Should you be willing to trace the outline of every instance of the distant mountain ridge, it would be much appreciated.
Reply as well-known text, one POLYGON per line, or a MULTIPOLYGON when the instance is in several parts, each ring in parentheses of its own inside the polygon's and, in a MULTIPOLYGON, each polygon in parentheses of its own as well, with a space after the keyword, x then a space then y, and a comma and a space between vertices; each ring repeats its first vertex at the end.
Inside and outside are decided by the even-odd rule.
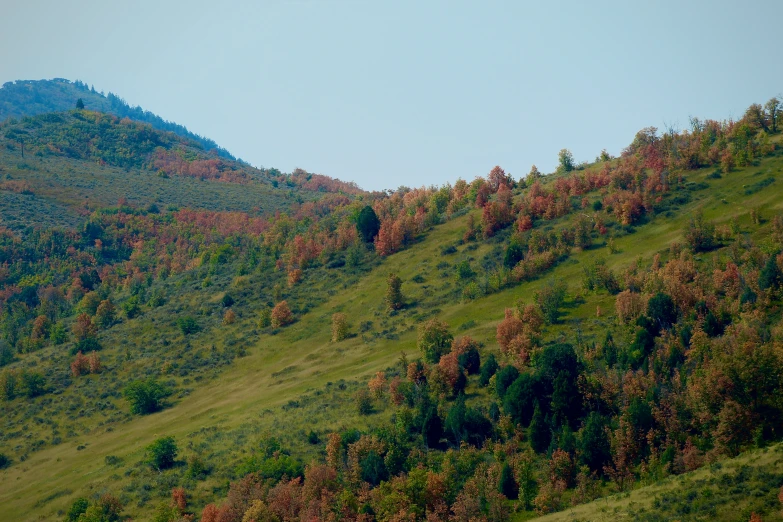
POLYGON ((0 122, 13 118, 19 118, 53 112, 61 112, 75 108, 77 100, 82 99, 86 109, 113 114, 121 118, 125 117, 150 124, 155 129, 172 132, 178 135, 195 141, 207 151, 215 150, 220 157, 237 160, 228 150, 219 146, 212 140, 189 131, 186 127, 166 120, 157 115, 138 106, 133 107, 120 97, 110 92, 105 95, 79 80, 73 81, 61 78, 48 80, 19 80, 5 83, 0 90, 0 122))

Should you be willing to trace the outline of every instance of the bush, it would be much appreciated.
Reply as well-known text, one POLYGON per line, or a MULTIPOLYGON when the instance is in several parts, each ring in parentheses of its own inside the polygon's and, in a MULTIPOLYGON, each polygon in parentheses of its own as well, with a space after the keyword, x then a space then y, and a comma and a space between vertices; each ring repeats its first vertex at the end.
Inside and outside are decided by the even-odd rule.
POLYGON ((3 469, 9 466, 11 461, 9 457, 2 453, 0 453, 0 469, 3 469))
POLYGON ((401 287, 402 281, 397 274, 392 273, 388 275, 387 284, 387 289, 385 299, 387 306, 389 310, 398 310, 402 308, 404 303, 404 297, 401 291, 401 287))
POLYGON ((228 308, 232 306, 235 302, 235 300, 227 293, 222 297, 221 301, 221 305, 225 308, 228 308))
POLYGON ((128 299, 122 304, 122 308, 127 318, 130 319, 137 317, 141 314, 141 309, 139 300, 139 296, 133 296, 128 299))
POLYGON ((20 376, 22 393, 27 397, 30 398, 36 397, 45 393, 46 391, 45 380, 42 374, 38 372, 31 372, 23 370, 20 376))
POLYGON ((542 313, 547 323, 552 324, 557 322, 559 315, 559 309, 564 303, 567 292, 567 285, 562 281, 557 282, 550 280, 542 289, 534 293, 534 301, 542 313))
POLYGON ((281 301, 271 311, 270 317, 271 327, 278 328, 290 324, 294 321, 293 315, 286 301, 281 301))
POLYGON ((173 466, 177 455, 178 451, 174 438, 170 436, 158 439, 146 448, 148 462, 159 471, 173 466))
POLYGON ((346 314, 342 313, 336 313, 332 315, 332 342, 338 342, 344 340, 348 335, 348 325, 347 318, 346 314))
POLYGON ((357 409, 360 415, 367 415, 373 412, 372 400, 369 391, 366 389, 362 388, 355 393, 355 398, 357 409))
POLYGON ((124 395, 130 404, 132 413, 137 414, 149 414, 157 411, 161 409, 163 405, 162 401, 165 397, 169 396, 171 392, 163 385, 151 378, 146 381, 135 380, 127 385, 124 391, 124 395))
POLYGON ((85 498, 77 498, 73 503, 67 512, 65 520, 68 522, 77 522, 82 514, 86 512, 89 506, 89 501, 85 498))
POLYGON ((180 329, 183 335, 187 335, 195 333, 200 329, 195 319, 191 316, 185 316, 177 320, 177 325, 180 329))

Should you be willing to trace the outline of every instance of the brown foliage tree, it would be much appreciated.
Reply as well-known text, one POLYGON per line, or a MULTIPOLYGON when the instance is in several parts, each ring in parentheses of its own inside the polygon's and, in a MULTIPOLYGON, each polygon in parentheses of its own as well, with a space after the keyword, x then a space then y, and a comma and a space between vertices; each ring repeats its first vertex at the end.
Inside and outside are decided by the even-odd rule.
POLYGON ((294 319, 291 311, 286 301, 281 301, 280 303, 276 304, 271 313, 271 323, 272 327, 277 328, 285 326, 292 323, 294 319))

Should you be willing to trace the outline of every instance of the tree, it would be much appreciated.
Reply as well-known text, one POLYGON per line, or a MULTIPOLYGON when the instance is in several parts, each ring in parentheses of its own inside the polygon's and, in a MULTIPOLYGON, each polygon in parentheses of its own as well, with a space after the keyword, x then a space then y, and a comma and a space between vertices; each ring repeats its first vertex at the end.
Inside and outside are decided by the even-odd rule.
POLYGON ((95 319, 96 324, 102 328, 109 328, 116 322, 116 309, 112 302, 108 299, 100 302, 100 303, 96 310, 95 319))
POLYGON ((503 263, 507 268, 512 269, 516 266, 518 262, 524 259, 524 249, 522 245, 515 236, 508 245, 505 252, 503 263))
POLYGON ((198 324, 194 318, 190 316, 185 316, 177 320, 177 324, 184 336, 197 332, 199 328, 198 324))
POLYGON ((73 326, 73 333, 77 341, 82 341, 89 338, 93 338, 95 336, 96 330, 95 326, 90 316, 87 313, 83 313, 76 317, 76 321, 73 326))
POLYGON ((653 323, 656 328, 661 329, 668 329, 677 321, 677 311, 674 303, 672 299, 669 295, 663 293, 659 293, 648 300, 647 312, 647 316, 653 323))
POLYGON ((775 289, 783 283, 783 273, 781 271, 776 259, 777 256, 772 255, 767 261, 760 273, 758 283, 761 290, 775 289))
POLYGON ((766 112, 771 126, 771 130, 773 133, 777 132, 777 123, 779 116, 781 103, 776 97, 772 97, 765 105, 766 112))
POLYGON ((78 98, 76 104, 76 109, 83 110, 85 107, 82 98, 78 98))
POLYGON ((482 386, 487 386, 492 376, 494 376, 497 371, 499 367, 494 354, 490 353, 486 358, 480 370, 479 384, 482 386))
POLYGON ((544 317, 547 323, 552 324, 557 322, 559 315, 559 309, 564 303, 567 292, 567 287, 565 281, 558 281, 550 280, 542 289, 534 293, 534 300, 544 317))
POLYGON ((156 440, 150 445, 146 449, 148 461, 153 467, 159 471, 172 467, 174 465, 178 450, 177 446, 173 437, 167 436, 156 440))
POLYGON ((357 230, 360 236, 365 243, 373 243, 380 230, 380 221, 372 207, 367 205, 359 213, 356 224, 357 230))
POLYGON ((511 365, 507 365, 500 370, 497 374, 495 384, 497 394, 501 399, 505 397, 507 389, 516 381, 520 374, 516 367, 511 365))
POLYGON ((78 522, 118 522, 121 520, 122 504, 117 498, 108 493, 101 496, 97 502, 89 506, 78 518, 78 522))
POLYGON ((170 391, 163 385, 151 378, 146 381, 139 380, 133 381, 126 386, 123 393, 126 399, 130 404, 132 413, 137 414, 149 414, 157 411, 161 409, 163 405, 163 399, 170 395, 170 391))
POLYGON ((574 168, 574 161, 572 153, 567 149, 561 149, 558 155, 558 164, 559 162, 558 170, 561 172, 571 172, 574 168))
POLYGON ((498 483, 498 491, 511 500, 517 499, 519 493, 519 489, 516 482, 510 465, 506 462, 502 467, 500 477, 498 483))
POLYGON ((66 513, 66 522, 77 522, 82 514, 86 512, 89 506, 89 501, 85 498, 77 498, 73 503, 66 513))
POLYGON ((338 342, 347 338, 348 334, 348 328, 347 315, 343 313, 336 313, 332 315, 332 342, 338 342))
POLYGON ((292 323, 294 319, 293 315, 286 301, 282 301, 276 305, 272 310, 270 318, 272 327, 277 328, 285 326, 292 323))
POLYGON ((711 250, 717 246, 715 240, 715 228, 713 224, 704 220, 702 213, 698 210, 689 222, 688 228, 685 233, 686 241, 694 252, 702 252, 711 250))
POLYGON ((402 308, 404 303, 404 297, 401 291, 401 287, 402 281, 397 274, 390 273, 387 279, 386 303, 389 310, 397 310, 402 308))
POLYGON ((449 352, 453 338, 453 336, 449 331, 449 327, 447 323, 440 321, 436 319, 432 319, 419 328, 417 345, 428 362, 433 363, 437 363, 443 355, 449 352))
POLYGON ((538 453, 542 453, 548 448, 551 438, 551 432, 537 401, 528 431, 528 435, 532 448, 538 453))

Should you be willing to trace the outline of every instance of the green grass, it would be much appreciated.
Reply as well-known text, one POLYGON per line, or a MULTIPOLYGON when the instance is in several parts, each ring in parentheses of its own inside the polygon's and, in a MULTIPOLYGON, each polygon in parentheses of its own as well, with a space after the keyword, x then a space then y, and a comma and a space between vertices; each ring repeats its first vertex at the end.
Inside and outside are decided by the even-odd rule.
MULTIPOLYGON (((369 267, 369 272, 322 268, 306 271, 304 281, 293 289, 283 289, 283 297, 305 312, 294 324, 273 333, 255 329, 256 312, 269 302, 273 285, 282 283, 283 273, 272 279, 257 273, 237 278, 227 269, 210 276, 211 286, 203 287, 207 267, 164 281, 168 303, 102 333, 103 356, 113 372, 81 378, 57 397, 45 396, 25 404, 3 405, 3 415, 19 436, 5 436, 0 446, 15 462, 0 473, 0 504, 8 518, 22 520, 56 517, 78 496, 112 490, 126 502, 126 513, 135 518, 149 517, 154 506, 184 475, 184 465, 159 475, 141 464, 145 447, 158 437, 173 435, 181 448, 181 460, 199 454, 216 467, 207 481, 187 483, 198 506, 222 497, 233 469, 265 435, 278 435, 302 460, 318 457, 324 446, 307 444, 306 435, 311 429, 321 434, 352 427, 364 429, 387 421, 392 412, 383 408, 367 417, 358 415, 351 394, 376 371, 394 366, 402 352, 416 357, 416 326, 425 317, 437 317, 449 323, 456 334, 470 335, 495 351, 495 329, 505 309, 519 301, 532 302, 533 293, 551 277, 567 282, 571 295, 579 294, 583 265, 597 255, 606 256, 608 266, 619 273, 640 256, 647 260, 683 239, 682 231, 697 208, 721 226, 737 216, 743 233, 763 243, 769 223, 759 227, 751 222, 748 209, 757 208, 767 220, 783 206, 783 190, 777 182, 747 195, 745 188, 782 171, 783 157, 763 159, 759 165, 710 179, 708 168, 689 174, 690 188, 671 194, 677 202, 630 233, 617 231, 615 255, 600 240, 588 251, 577 252, 539 279, 467 302, 460 300, 454 278, 454 265, 467 257, 475 266, 502 247, 501 239, 478 243, 478 247, 457 244, 466 226, 466 215, 433 228, 420 242, 369 267), (150 372, 172 380, 178 391, 169 408, 149 416, 132 417, 117 393, 122 383, 150 372), (390 317, 383 307, 387 273, 398 272, 409 306, 390 317), (192 353, 211 353, 213 344, 218 353, 234 352, 229 366, 208 365, 178 376, 177 371, 192 353), (337 311, 347 313, 354 336, 339 343, 330 343, 330 317, 337 311), (236 299, 237 324, 221 327, 219 301, 226 290, 236 299), (185 339, 175 326, 176 316, 194 313, 203 330, 185 339), (46 414, 72 405, 82 397, 89 399, 70 413, 46 414), (457 252, 442 255, 445 246, 454 244, 457 252), (62 441, 54 445, 52 421, 62 441), (373 322, 368 330, 360 333, 360 325, 373 322), (174 372, 161 372, 167 362, 174 372), (104 403, 103 409, 90 403, 104 403)), ((546 329, 547 340, 573 336, 577 327, 586 341, 602 339, 607 327, 614 325, 614 296, 592 292, 570 302, 559 324, 546 329), (597 305, 604 313, 596 318, 597 305)), ((56 365, 59 372, 68 372, 63 348, 49 347, 24 357, 24 365, 56 365)), ((699 256, 703 259, 726 257, 725 249, 699 256)), ((35 170, 13 170, 12 176, 34 175, 35 170)), ((568 217, 546 226, 568 226, 568 217)))

